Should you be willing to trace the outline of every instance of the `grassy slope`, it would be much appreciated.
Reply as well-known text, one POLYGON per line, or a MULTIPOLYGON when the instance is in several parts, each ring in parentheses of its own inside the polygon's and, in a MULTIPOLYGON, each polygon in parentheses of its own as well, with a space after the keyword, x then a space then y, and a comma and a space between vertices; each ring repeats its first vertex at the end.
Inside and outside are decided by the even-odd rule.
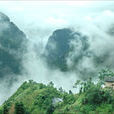
MULTIPOLYGON (((65 92, 59 91, 55 88, 51 84, 46 86, 46 85, 35 83, 37 82, 30 81, 28 82, 24 82, 20 87, 14 94, 14 95, 9 98, 0 108, 0 110, 3 110, 3 105, 7 105, 9 106, 9 110, 8 113, 10 114, 14 114, 15 110, 15 103, 18 102, 22 102, 24 105, 27 111, 31 113, 29 114, 51 114, 52 112, 55 114, 87 114, 85 113, 94 114, 112 114, 114 113, 112 105, 108 104, 102 104, 98 106, 96 106, 95 110, 93 106, 89 104, 85 105, 82 104, 82 99, 86 96, 83 94, 79 95, 69 94, 65 92), (54 106, 54 110, 51 112, 49 112, 50 107, 51 107, 53 97, 54 98, 62 98, 63 100, 63 102, 60 102, 58 103, 54 106)), ((0 114, 2 114, 2 112, 0 112, 0 114)))
MULTIPOLYGON (((58 97, 60 96, 59 93, 56 88, 52 87, 50 86, 52 85, 48 85, 48 86, 38 83, 31 81, 29 82, 24 82, 20 87, 14 94, 14 95, 9 98, 3 105, 7 104, 8 106, 9 104, 9 112, 12 112, 11 110, 14 110, 15 104, 17 102, 22 102, 28 111, 32 114, 43 113, 43 114, 46 113, 47 109, 46 107, 45 109, 45 105, 43 109, 42 107, 35 105, 35 104, 37 100, 37 97, 40 96, 44 95, 45 96, 48 98, 49 95, 49 98, 49 99, 54 98, 53 96, 58 97), (52 93, 52 96, 50 96, 51 95, 50 92, 52 93)), ((3 110, 3 106, 1 106, 0 109, 3 110)), ((44 103, 50 102, 51 101, 48 101, 44 103)), ((12 114, 14 113, 10 113, 12 114)))

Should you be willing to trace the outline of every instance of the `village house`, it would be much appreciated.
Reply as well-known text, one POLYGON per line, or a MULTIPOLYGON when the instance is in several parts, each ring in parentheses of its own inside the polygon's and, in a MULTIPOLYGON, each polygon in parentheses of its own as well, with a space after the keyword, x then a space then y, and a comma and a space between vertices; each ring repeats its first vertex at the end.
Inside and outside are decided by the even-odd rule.
POLYGON ((114 77, 106 77, 104 81, 105 81, 105 87, 110 87, 114 89, 114 77))

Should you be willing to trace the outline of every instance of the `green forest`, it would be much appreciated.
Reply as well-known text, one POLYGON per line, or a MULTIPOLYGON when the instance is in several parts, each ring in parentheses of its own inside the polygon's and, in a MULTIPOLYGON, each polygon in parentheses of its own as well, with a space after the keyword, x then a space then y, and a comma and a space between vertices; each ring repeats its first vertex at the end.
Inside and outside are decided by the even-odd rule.
POLYGON ((84 81, 82 80, 77 80, 73 87, 74 88, 79 90, 79 92, 77 93, 73 93, 70 89, 69 92, 67 92, 60 87, 59 89, 55 88, 53 82, 48 83, 47 85, 40 83, 34 82, 33 80, 25 81, 11 97, 0 106, 0 114, 113 114, 114 112, 114 92, 113 88, 109 87, 103 87, 104 84, 105 86, 105 77, 113 77, 114 75, 114 74, 112 71, 108 70, 102 70, 102 71, 98 73, 98 78, 96 83, 92 78, 88 78, 90 79, 84 81))

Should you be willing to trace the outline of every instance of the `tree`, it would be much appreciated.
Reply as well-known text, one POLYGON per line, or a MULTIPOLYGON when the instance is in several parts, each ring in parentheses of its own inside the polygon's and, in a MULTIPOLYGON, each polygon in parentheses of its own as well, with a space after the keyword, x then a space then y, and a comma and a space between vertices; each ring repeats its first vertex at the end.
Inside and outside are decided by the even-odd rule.
POLYGON ((60 87, 59 90, 61 93, 64 93, 64 91, 62 87, 60 87))
POLYGON ((53 114, 55 107, 51 104, 47 109, 47 110, 46 114, 53 114))
POLYGON ((22 102, 17 102, 15 105, 15 113, 18 114, 26 114, 26 111, 24 106, 22 102))
POLYGON ((94 85, 94 83, 93 83, 91 78, 89 78, 89 79, 85 81, 77 80, 73 87, 74 88, 78 88, 79 90, 79 92, 80 94, 87 91, 90 87, 94 85))
POLYGON ((7 105, 5 104, 3 108, 3 114, 8 114, 9 109, 7 105))
POLYGON ((10 102, 6 102, 6 100, 3 107, 3 114, 8 114, 9 112, 10 106, 11 108, 11 103, 10 102))
POLYGON ((111 93, 110 90, 103 89, 102 86, 102 82, 101 84, 102 80, 98 79, 100 80, 96 83, 93 82, 91 78, 85 81, 78 81, 76 82, 74 87, 77 87, 78 85, 80 92, 80 94, 83 94, 84 96, 82 100, 82 104, 96 105, 94 106, 99 105, 101 105, 99 104, 105 103, 109 104, 113 102, 114 101, 111 93))
POLYGON ((114 75, 114 73, 110 70, 107 68, 103 69, 99 72, 99 79, 103 81, 104 81, 104 78, 107 77, 113 77, 114 75))
POLYGON ((83 101, 83 104, 98 105, 102 104, 102 103, 106 104, 104 103, 109 104, 113 102, 113 98, 112 95, 111 95, 109 90, 105 90, 99 86, 98 87, 96 83, 96 86, 95 84, 89 88, 84 94, 85 96, 82 101, 83 101))
POLYGON ((53 87, 54 85, 55 84, 51 81, 52 82, 49 82, 48 86, 53 87))
POLYGON ((73 94, 71 90, 69 90, 69 94, 73 94))

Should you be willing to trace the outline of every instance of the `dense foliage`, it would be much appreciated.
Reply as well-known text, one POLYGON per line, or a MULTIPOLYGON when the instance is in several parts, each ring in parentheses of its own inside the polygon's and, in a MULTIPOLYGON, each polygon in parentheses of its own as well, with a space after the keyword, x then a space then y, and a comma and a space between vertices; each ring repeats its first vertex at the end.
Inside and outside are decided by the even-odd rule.
MULTIPOLYGON (((61 114, 70 114, 68 113, 75 114, 113 114, 114 112, 114 90, 111 88, 103 88, 103 80, 99 79, 98 80, 96 83, 91 79, 89 79, 85 81, 79 81, 79 80, 74 84, 74 88, 78 88, 79 89, 79 93, 75 94, 70 90, 69 92, 65 92, 62 88, 60 88, 57 90, 54 86, 53 82, 51 82, 47 85, 45 85, 41 83, 37 83, 31 80, 28 81, 30 82, 24 82, 16 92, 16 93, 7 100, 0 108, 0 113, 3 114, 61 114)), ((103 73, 100 72, 100 77, 105 77, 104 73, 106 74, 109 73, 109 70, 106 71, 103 73)), ((109 75, 113 76, 113 72, 109 75)))

